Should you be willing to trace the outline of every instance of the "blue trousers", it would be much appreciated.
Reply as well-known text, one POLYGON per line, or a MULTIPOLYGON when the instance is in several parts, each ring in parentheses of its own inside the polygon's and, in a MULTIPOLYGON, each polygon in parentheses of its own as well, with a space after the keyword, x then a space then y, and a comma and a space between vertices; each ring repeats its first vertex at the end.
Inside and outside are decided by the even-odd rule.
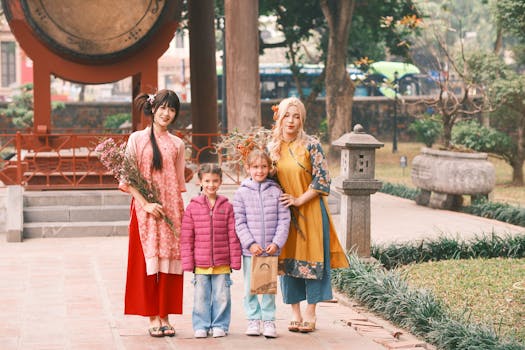
POLYGON ((213 328, 221 328, 228 333, 231 316, 231 298, 230 287, 232 283, 230 278, 230 274, 195 274, 192 282, 195 288, 194 293, 194 303, 192 317, 193 330, 209 330, 213 328))

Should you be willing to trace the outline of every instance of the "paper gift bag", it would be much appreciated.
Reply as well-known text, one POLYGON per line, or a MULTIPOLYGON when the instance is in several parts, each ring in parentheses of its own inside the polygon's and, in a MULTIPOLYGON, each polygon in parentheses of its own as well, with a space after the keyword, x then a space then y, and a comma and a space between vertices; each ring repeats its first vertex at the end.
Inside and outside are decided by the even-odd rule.
POLYGON ((250 294, 277 294, 277 278, 278 256, 252 256, 251 267, 250 294))

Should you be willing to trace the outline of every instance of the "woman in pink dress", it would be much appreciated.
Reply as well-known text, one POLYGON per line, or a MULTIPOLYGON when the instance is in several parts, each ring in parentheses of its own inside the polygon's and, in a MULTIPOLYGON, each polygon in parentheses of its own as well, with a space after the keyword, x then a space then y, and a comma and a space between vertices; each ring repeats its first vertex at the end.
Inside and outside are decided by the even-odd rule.
POLYGON ((152 116, 152 124, 143 130, 133 132, 129 137, 125 153, 133 157, 142 175, 149 183, 153 183, 159 191, 160 204, 152 202, 141 194, 139 190, 125 183, 120 183, 120 189, 132 195, 127 278, 125 300, 125 314, 138 315, 149 317, 149 334, 154 337, 175 336, 175 331, 169 320, 168 314, 182 314, 183 280, 180 251, 180 229, 184 207, 181 193, 186 191, 184 173, 185 166, 184 151, 184 141, 168 132, 168 127, 179 114, 180 104, 178 96, 172 90, 161 90, 155 95, 141 94, 135 98, 135 105, 147 116, 152 116))

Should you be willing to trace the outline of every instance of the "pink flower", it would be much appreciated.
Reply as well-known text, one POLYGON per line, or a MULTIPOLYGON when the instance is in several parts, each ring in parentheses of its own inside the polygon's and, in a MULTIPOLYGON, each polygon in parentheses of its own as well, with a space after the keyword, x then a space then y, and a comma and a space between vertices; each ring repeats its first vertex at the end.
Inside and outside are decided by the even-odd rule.
MULTIPOLYGON (((143 177, 137 165, 136 159, 132 156, 126 153, 126 146, 125 142, 117 143, 111 138, 107 138, 98 144, 95 149, 101 162, 104 166, 118 181, 127 183, 139 191, 142 195, 153 203, 157 203, 161 204, 159 191, 156 185, 152 181, 151 183, 143 177)), ((173 231, 175 226, 169 217, 163 216, 165 221, 173 231)))

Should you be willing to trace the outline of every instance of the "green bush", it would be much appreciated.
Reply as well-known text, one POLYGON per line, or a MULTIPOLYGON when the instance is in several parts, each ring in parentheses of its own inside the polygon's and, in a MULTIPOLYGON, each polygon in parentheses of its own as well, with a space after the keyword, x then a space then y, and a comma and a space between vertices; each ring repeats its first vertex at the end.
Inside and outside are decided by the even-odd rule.
MULTIPOLYGON (((33 83, 29 83, 18 87, 19 93, 13 95, 13 101, 8 103, 6 108, 0 109, 0 115, 4 116, 10 119, 15 127, 20 128, 29 128, 33 126, 34 113, 33 108, 34 108, 33 83)), ((57 102, 53 101, 51 105, 53 111, 59 110, 65 108, 65 104, 62 102, 57 102)))
POLYGON ((392 244, 385 246, 373 245, 371 249, 371 255, 381 263, 385 268, 390 269, 409 264, 416 263, 454 259, 487 258, 503 257, 510 258, 521 258, 525 257, 525 234, 521 235, 516 235, 498 236, 494 234, 483 234, 475 237, 467 241, 446 237, 442 237, 432 240, 423 240, 419 243, 405 244, 392 244))
POLYGON ((400 197, 414 200, 420 192, 420 190, 418 189, 411 188, 401 184, 394 184, 386 182, 383 182, 382 188, 379 190, 380 192, 400 197))
POLYGON ((502 339, 497 336, 494 330, 482 325, 470 324, 464 317, 452 314, 446 306, 441 302, 428 290, 411 288, 406 281, 395 271, 386 271, 377 264, 366 264, 354 255, 350 255, 350 268, 332 270, 332 282, 337 289, 362 303, 372 311, 380 314, 384 317, 439 348, 446 350, 468 349, 487 350, 521 350, 525 348, 514 339, 502 339))
POLYGON ((517 151, 516 145, 510 136, 495 129, 482 126, 476 121, 464 121, 456 124, 452 132, 452 143, 456 145, 460 145, 472 150, 479 152, 493 153, 501 156, 509 161, 517 151))
POLYGON ((321 122, 318 131, 318 135, 320 140, 325 143, 328 142, 328 122, 326 118, 324 118, 321 122))
POLYGON ((131 114, 129 113, 119 113, 112 115, 108 116, 104 122, 104 128, 107 129, 111 129, 115 130, 119 129, 120 126, 127 121, 131 121, 131 114))
POLYGON ((469 206, 462 208, 462 211, 471 214, 501 221, 520 226, 525 227, 525 208, 515 206, 503 203, 491 202, 485 199, 481 199, 474 202, 469 206))
POLYGON ((429 149, 436 141, 443 131, 441 117, 440 115, 431 115, 425 114, 421 118, 416 120, 410 124, 408 130, 416 135, 416 141, 424 143, 429 149))

